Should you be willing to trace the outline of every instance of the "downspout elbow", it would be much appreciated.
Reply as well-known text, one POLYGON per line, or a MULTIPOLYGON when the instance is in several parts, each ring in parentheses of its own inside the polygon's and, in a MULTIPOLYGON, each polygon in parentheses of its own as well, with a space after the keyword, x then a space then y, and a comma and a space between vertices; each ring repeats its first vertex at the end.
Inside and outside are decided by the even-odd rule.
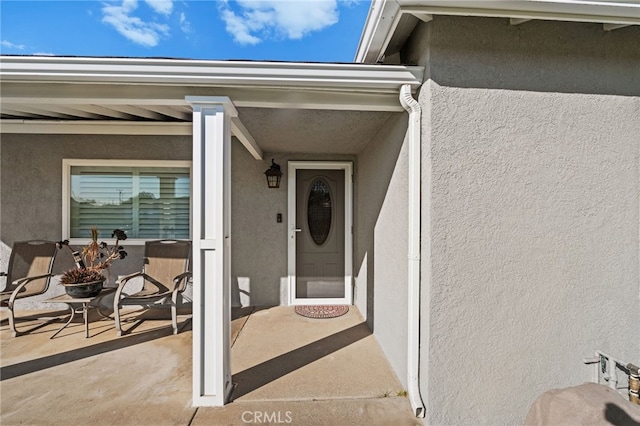
MULTIPOLYGON (((407 84, 402 86, 400 92, 400 102, 404 109, 411 114, 420 114, 419 116, 413 117, 419 119, 420 121, 421 110, 420 104, 413 98, 411 91, 411 86, 407 84)), ((412 117, 410 115, 410 120, 412 117)))

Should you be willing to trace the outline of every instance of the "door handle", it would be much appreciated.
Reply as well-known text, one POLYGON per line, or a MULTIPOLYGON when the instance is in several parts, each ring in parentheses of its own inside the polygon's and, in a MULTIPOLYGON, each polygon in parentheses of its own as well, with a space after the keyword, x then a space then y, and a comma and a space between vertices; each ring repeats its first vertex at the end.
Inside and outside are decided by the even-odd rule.
POLYGON ((302 232, 302 229, 298 228, 297 229, 296 227, 295 232, 302 232))

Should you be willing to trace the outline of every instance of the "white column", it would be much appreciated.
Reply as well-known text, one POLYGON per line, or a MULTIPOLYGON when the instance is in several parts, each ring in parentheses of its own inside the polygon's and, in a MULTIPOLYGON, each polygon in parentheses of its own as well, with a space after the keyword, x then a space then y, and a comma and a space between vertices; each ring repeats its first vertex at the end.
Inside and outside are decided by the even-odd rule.
POLYGON ((193 108, 193 156, 192 181, 193 189, 192 204, 193 276, 193 406, 221 406, 225 404, 232 389, 230 359, 230 324, 231 318, 230 281, 231 167, 231 117, 237 116, 237 111, 228 97, 185 97, 193 108))

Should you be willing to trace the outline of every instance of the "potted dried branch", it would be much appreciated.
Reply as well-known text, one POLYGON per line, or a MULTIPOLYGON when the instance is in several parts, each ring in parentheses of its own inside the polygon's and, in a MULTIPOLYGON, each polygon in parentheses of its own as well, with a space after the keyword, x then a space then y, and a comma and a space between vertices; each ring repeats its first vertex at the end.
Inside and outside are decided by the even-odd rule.
POLYGON ((104 242, 98 243, 98 231, 94 226, 91 230, 91 242, 82 249, 82 253, 73 250, 69 245, 69 240, 59 241, 57 244, 58 250, 65 246, 71 251, 77 266, 64 272, 60 280, 60 284, 64 286, 67 294, 72 297, 79 298, 92 297, 98 295, 102 289, 106 276, 104 275, 113 261, 119 259, 124 259, 127 254, 120 242, 126 240, 127 236, 123 230, 115 229, 112 234, 112 238, 116 238, 114 246, 110 247, 104 242))

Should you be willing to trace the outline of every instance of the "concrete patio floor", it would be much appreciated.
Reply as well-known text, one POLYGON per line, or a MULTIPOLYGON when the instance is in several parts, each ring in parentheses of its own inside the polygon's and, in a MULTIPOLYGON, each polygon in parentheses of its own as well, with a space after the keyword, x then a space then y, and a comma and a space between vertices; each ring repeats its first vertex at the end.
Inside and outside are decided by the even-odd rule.
MULTIPOLYGON (((180 334, 171 335, 170 320, 146 313, 146 319, 124 336, 116 338, 113 321, 91 318, 89 339, 85 339, 82 320, 75 321, 54 339, 49 338, 62 324, 52 323, 23 336, 12 339, 4 311, 0 331, 0 422, 4 425, 46 425, 71 424, 118 425, 222 425, 267 424, 322 425, 334 424, 367 425, 420 425, 420 421, 414 417, 404 392, 377 343, 355 307, 342 317, 330 319, 309 319, 297 315, 291 307, 235 309, 232 324, 232 371, 235 388, 232 402, 221 408, 191 408, 192 334, 189 320, 180 334)), ((17 315, 37 317, 32 310, 17 315)), ((27 323, 21 323, 22 327, 42 323, 36 320, 27 323)), ((48 310, 47 316, 57 314, 48 310)))

